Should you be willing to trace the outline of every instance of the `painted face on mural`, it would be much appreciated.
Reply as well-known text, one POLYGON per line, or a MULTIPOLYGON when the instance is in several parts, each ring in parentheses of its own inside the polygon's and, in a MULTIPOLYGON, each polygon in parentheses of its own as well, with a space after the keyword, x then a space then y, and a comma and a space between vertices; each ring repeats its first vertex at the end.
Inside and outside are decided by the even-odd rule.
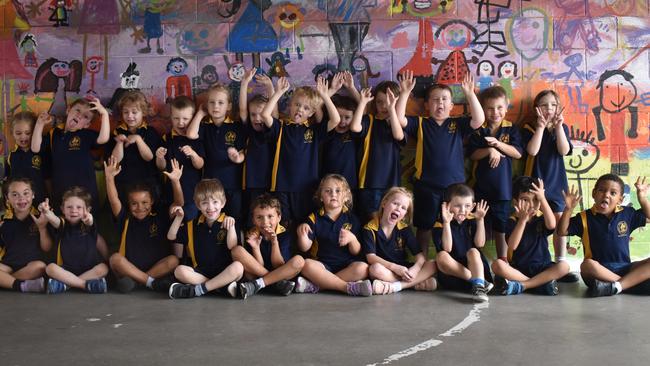
POLYGON ((61 62, 56 62, 52 64, 51 69, 52 73, 56 76, 60 78, 64 78, 68 76, 70 73, 70 65, 66 62, 59 61, 61 62))
POLYGON ((293 29, 303 23, 304 17, 304 13, 305 11, 295 4, 288 3, 281 6, 277 14, 276 19, 276 23, 282 27, 286 29, 293 29))
POLYGON ((566 157, 565 158, 566 169, 567 173, 582 174, 587 172, 596 165, 600 156, 600 148, 593 142, 593 138, 589 139, 590 134, 586 139, 570 139, 573 147, 572 154, 566 157))
POLYGON ((631 81, 627 80, 620 74, 615 74, 604 80, 601 92, 601 105, 607 112, 612 113, 618 112, 625 109, 630 106, 633 101, 635 100, 637 95, 635 86, 631 81))
POLYGON ((186 67, 185 63, 178 61, 177 61, 170 64, 168 70, 172 75, 176 76, 184 74, 186 67))
POLYGON ((471 41, 471 31, 465 25, 461 24, 452 24, 447 26, 444 31, 440 38, 449 48, 456 49, 461 49, 467 47, 471 41))
POLYGON ((228 71, 228 75, 231 80, 236 82, 240 82, 245 72, 245 68, 243 64, 241 63, 235 63, 233 64, 232 64, 228 71))
POLYGON ((515 74, 516 66, 514 63, 508 62, 504 62, 500 67, 500 73, 503 79, 510 79, 514 78, 515 74))
POLYGON ((493 65, 489 62, 481 62, 479 66, 479 74, 482 76, 490 76, 492 73, 493 75, 493 65))
POLYGON ((532 60, 537 58, 544 52, 548 38, 549 26, 548 17, 538 9, 532 8, 522 10, 522 12, 513 18, 510 29, 510 33, 512 40, 513 48, 527 60, 532 60))
POLYGON ((121 87, 125 89, 134 89, 138 87, 139 81, 140 76, 135 74, 124 76, 124 74, 122 74, 121 83, 121 87))
POLYGON ((88 73, 95 74, 99 72, 102 64, 102 58, 100 57, 92 57, 87 60, 86 65, 86 70, 88 73))

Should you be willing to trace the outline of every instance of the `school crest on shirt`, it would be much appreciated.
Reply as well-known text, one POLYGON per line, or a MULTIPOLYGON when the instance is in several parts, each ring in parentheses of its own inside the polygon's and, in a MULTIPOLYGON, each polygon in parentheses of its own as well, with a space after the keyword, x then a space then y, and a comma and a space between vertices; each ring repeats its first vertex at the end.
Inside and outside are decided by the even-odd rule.
POLYGON ((230 146, 234 145, 237 135, 234 131, 228 131, 225 135, 225 143, 230 146))
POLYGON ((34 155, 31 160, 32 166, 35 169, 40 169, 41 167, 42 161, 40 156, 38 155, 34 155))
POLYGON ((29 227, 29 231, 28 235, 31 236, 37 235, 39 233, 38 226, 34 223, 32 223, 29 227))
POLYGON ((155 224, 157 223, 152 223, 149 228, 149 231, 150 237, 154 237, 158 236, 158 226, 155 224))
POLYGON ((217 243, 220 244, 224 242, 226 238, 227 233, 225 229, 221 229, 217 234, 217 243))
POLYGON ((504 134, 500 136, 499 141, 503 142, 504 143, 509 144, 510 140, 510 138, 509 134, 504 134))
POLYGON ((81 141, 79 137, 80 136, 75 136, 71 138, 69 142, 69 150, 79 150, 81 146, 81 141))
POLYGON ((448 128, 448 132, 449 134, 453 134, 456 133, 457 127, 457 125, 455 121, 451 121, 449 124, 448 128))
POLYGON ((304 143, 312 143, 313 139, 313 130, 311 129, 307 129, 304 134, 304 143))
POLYGON ((404 249, 404 239, 400 236, 399 235, 396 241, 397 248, 399 251, 403 251, 404 249))
POLYGON ((352 141, 352 138, 350 133, 349 131, 342 134, 341 139, 341 140, 343 143, 347 143, 352 141))
POLYGON ((342 229, 347 230, 351 230, 352 228, 352 224, 350 223, 345 223, 342 225, 342 229))
POLYGON ((617 224, 617 229, 619 236, 626 236, 628 233, 628 226, 627 222, 623 221, 619 221, 617 224))

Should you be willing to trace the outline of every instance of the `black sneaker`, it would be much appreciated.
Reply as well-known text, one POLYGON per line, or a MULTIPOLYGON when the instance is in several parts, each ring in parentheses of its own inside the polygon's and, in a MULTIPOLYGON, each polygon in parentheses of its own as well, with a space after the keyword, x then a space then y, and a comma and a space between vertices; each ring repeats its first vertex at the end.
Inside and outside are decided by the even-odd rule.
POLYGON ((173 283, 170 287, 168 293, 170 298, 173 299, 186 298, 190 298, 195 297, 195 286, 193 285, 177 283, 173 283))
POLYGON ((559 291, 557 281, 555 280, 551 280, 553 281, 548 282, 541 286, 534 289, 533 288, 533 292, 541 295, 552 296, 558 295, 559 291))
POLYGON ((247 298, 256 294, 260 289, 258 285, 255 281, 251 281, 249 282, 243 282, 239 283, 239 294, 241 298, 245 300, 247 298))
POLYGON ((154 279, 154 280, 151 285, 152 290, 156 291, 157 292, 168 292, 173 282, 170 277, 162 277, 164 278, 154 279))
POLYGON ((578 274, 574 272, 570 272, 556 281, 566 283, 573 283, 578 282, 580 278, 578 274))
POLYGON ((494 278, 494 289, 495 293, 502 295, 507 295, 508 289, 508 281, 504 278, 500 276, 495 275, 494 278))
POLYGON ((616 289, 613 282, 609 282, 603 281, 597 279, 593 279, 593 286, 589 288, 587 294, 591 297, 611 296, 617 294, 616 289))
POLYGON ((271 287, 274 292, 283 296, 287 296, 291 294, 295 287, 295 282, 286 280, 281 280, 271 285, 271 287))
POLYGON ((123 293, 127 293, 131 292, 134 288, 135 284, 134 280, 129 277, 125 276, 126 277, 119 278, 117 281, 116 286, 119 292, 123 293))
POLYGON ((473 285, 472 288, 472 297, 475 302, 477 302, 481 303, 489 301, 489 300, 485 286, 481 285, 473 285))

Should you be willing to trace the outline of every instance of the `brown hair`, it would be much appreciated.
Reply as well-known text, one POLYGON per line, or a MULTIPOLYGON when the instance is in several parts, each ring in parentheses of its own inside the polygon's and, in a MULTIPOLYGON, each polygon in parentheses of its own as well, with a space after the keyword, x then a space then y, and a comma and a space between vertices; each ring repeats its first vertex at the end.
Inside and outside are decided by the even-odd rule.
POLYGON ((488 100, 498 99, 503 98, 507 101, 508 99, 507 94, 504 88, 500 86, 494 86, 487 88, 480 92, 479 96, 479 100, 482 105, 488 100))
POLYGON ((220 83, 216 83, 208 88, 206 94, 209 94, 213 92, 221 92, 227 95, 228 101, 228 102, 232 102, 231 93, 230 89, 226 86, 225 85, 220 83))
POLYGON ((62 209, 66 200, 73 197, 76 197, 82 200, 85 204, 88 210, 90 210, 92 203, 92 198, 89 192, 85 188, 77 186, 73 186, 64 192, 62 197, 61 204, 62 209))
POLYGON ((16 113, 13 117, 11 121, 11 127, 12 131, 14 129, 16 124, 23 122, 27 122, 32 130, 34 126, 37 119, 37 116, 33 113, 29 111, 23 111, 16 113))
POLYGON ((276 198, 267 193, 259 196, 254 199, 250 206, 251 212, 251 216, 253 211, 257 208, 263 209, 268 208, 275 209, 278 215, 281 216, 281 206, 280 201, 276 198))
POLYGON ((186 96, 177 96, 172 100, 171 104, 171 108, 178 110, 186 109, 187 108, 191 108, 194 114, 195 108, 195 104, 192 99, 186 96))

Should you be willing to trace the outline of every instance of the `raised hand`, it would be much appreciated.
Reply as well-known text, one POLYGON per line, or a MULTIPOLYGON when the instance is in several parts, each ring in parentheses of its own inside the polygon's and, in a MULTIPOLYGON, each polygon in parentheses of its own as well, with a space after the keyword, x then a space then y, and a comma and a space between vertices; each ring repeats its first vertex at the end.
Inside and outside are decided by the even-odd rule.
POLYGON ((108 177, 114 178, 116 176, 121 172, 121 167, 114 156, 110 155, 107 161, 104 161, 104 167, 105 175, 108 177))
POLYGON ((523 220, 526 222, 530 220, 534 215, 535 213, 531 203, 527 201, 522 200, 518 200, 514 207, 515 211, 515 216, 519 220, 523 220))
POLYGON ((184 211, 182 207, 180 206, 172 206, 170 209, 170 216, 179 217, 183 217, 184 215, 184 211))
POLYGON ((251 248, 256 249, 260 247, 262 241, 262 237, 261 233, 255 230, 251 230, 246 237, 246 243, 248 243, 251 248))
POLYGON ((637 191, 637 195, 640 197, 647 197, 648 191, 650 187, 650 185, 646 182, 646 178, 645 176, 643 177, 638 177, 635 183, 635 187, 637 191))
POLYGON ((90 106, 90 110, 94 110, 98 112, 98 113, 102 115, 106 115, 109 113, 108 112, 99 99, 95 97, 91 97, 89 101, 90 106))
POLYGON ((93 215, 88 210, 83 214, 82 219, 82 223, 88 226, 91 226, 93 223, 93 215))
POLYGON ((343 74, 343 84, 346 89, 352 90, 356 90, 356 88, 353 75, 350 71, 345 71, 343 74))
POLYGON ((327 95, 329 89, 327 80, 321 76, 317 78, 317 82, 316 89, 317 93, 322 97, 327 95))
POLYGON ((163 147, 160 147, 156 150, 155 155, 156 153, 156 158, 163 159, 165 159, 165 157, 167 153, 167 149, 163 147))
POLYGON ((339 235, 339 246, 345 246, 357 239, 356 236, 349 230, 345 229, 341 229, 339 235))
POLYGON ((441 208, 441 215, 443 223, 449 223, 451 222, 453 218, 453 214, 450 210, 449 208, 449 204, 447 202, 443 202, 441 208))
POLYGON ((578 192, 578 189, 573 185, 569 188, 569 192, 566 192, 562 191, 563 196, 567 207, 572 210, 576 207, 579 202, 581 198, 581 197, 578 192))
POLYGON ((183 173, 183 166, 179 164, 179 162, 175 159, 171 159, 171 170, 170 172, 164 171, 163 173, 172 181, 179 181, 183 173))
POLYGON ((359 104, 366 104, 373 100, 374 98, 372 95, 371 89, 369 88, 363 88, 360 93, 360 97, 359 104))
POLYGON ((532 188, 530 191, 536 196, 539 201, 541 201, 545 199, 545 190, 543 180, 538 178, 539 185, 532 183, 532 188))
POLYGON ((229 230, 235 227, 235 220, 233 217, 227 216, 226 216, 223 221, 222 225, 224 229, 229 230))
POLYGON ((30 213, 30 215, 35 223, 36 223, 37 227, 41 228, 45 228, 49 222, 45 214, 43 213, 41 213, 37 218, 34 214, 30 213))
POLYGON ((536 107, 537 123, 536 129, 537 128, 546 128, 549 123, 545 116, 544 118, 544 114, 542 111, 539 107, 536 107))
POLYGON ((41 202, 38 206, 38 209, 41 214, 47 214, 51 212, 52 212, 49 203, 49 198, 46 198, 45 201, 41 202))
POLYGON ((276 90, 279 92, 284 93, 288 91, 290 87, 290 84, 287 78, 285 77, 280 77, 276 83, 276 90))
POLYGON ((52 124, 54 120, 53 116, 52 116, 45 112, 43 112, 39 114, 36 124, 37 123, 41 124, 44 126, 52 124))
POLYGON ((480 201, 476 206, 476 208, 474 214, 475 218, 478 220, 484 219, 489 209, 488 203, 484 200, 480 200, 480 201))
POLYGON ((241 82, 243 84, 247 84, 251 82, 255 76, 257 71, 258 70, 254 67, 244 71, 241 82))
POLYGON ((461 87, 465 95, 469 95, 475 92, 474 91, 475 82, 473 74, 470 72, 466 72, 465 76, 461 84, 461 87))
POLYGON ((391 91, 389 87, 386 91, 387 101, 388 104, 390 109, 395 109, 396 104, 398 99, 398 97, 394 95, 392 91, 391 91))
POLYGON ((414 88, 416 84, 415 78, 414 78, 412 70, 406 70, 406 71, 399 75, 399 80, 400 92, 403 93, 410 93, 414 88))
POLYGON ((332 79, 332 81, 330 87, 330 91, 332 91, 332 93, 336 93, 344 84, 344 72, 337 72, 332 79))

